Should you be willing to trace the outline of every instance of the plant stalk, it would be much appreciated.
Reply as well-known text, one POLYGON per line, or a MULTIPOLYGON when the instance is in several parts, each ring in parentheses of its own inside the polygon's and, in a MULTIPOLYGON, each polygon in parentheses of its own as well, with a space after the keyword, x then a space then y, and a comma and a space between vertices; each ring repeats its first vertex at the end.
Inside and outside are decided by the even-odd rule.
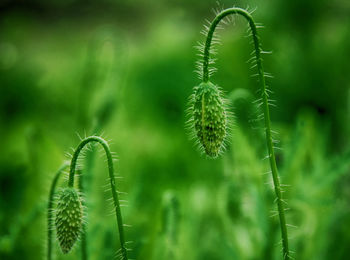
MULTIPOLYGON (((87 233, 86 223, 83 222, 82 226, 81 241, 81 259, 84 260, 88 260, 87 245, 87 236, 86 231, 87 233)), ((85 183, 84 178, 80 177, 79 180, 78 185, 79 189, 82 194, 86 194, 85 183)), ((81 201, 83 208, 86 208, 85 200, 84 199, 81 201)), ((82 172, 81 170, 78 170, 78 175, 81 176, 82 172)))

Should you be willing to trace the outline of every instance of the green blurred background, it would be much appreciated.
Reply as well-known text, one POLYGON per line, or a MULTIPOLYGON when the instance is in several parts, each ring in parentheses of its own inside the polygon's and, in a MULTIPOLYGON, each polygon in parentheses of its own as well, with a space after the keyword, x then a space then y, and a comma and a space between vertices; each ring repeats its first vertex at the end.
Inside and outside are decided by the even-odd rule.
MULTIPOLYGON (((2 140, 0 154, 0 259, 46 259, 46 209, 49 187, 56 171, 67 158, 64 154, 79 144, 79 137, 97 133, 111 141, 111 149, 117 154, 119 161, 115 163, 117 174, 124 177, 117 182, 120 190, 126 192, 121 199, 128 201, 123 209, 124 222, 133 226, 126 229, 126 238, 132 242, 130 256, 134 259, 197 259, 201 260, 244 259, 281 259, 279 222, 275 215, 274 194, 271 188, 268 163, 264 158, 266 151, 261 124, 255 120, 258 113, 252 103, 257 97, 257 84, 246 61, 250 58, 252 46, 246 32, 248 24, 240 17, 219 33, 224 44, 218 47, 218 71, 211 79, 223 88, 232 100, 235 119, 228 151, 217 160, 209 160, 199 154, 187 136, 185 128, 187 102, 193 87, 200 82, 194 71, 198 56, 194 46, 205 38, 200 34, 206 19, 214 19, 213 8, 237 6, 255 8, 254 19, 266 26, 260 32, 263 48, 274 52, 264 57, 266 70, 275 76, 269 81, 277 107, 272 107, 272 126, 278 132, 279 148, 277 158, 282 182, 287 184, 284 195, 288 202, 287 222, 291 224, 289 230, 292 255, 295 259, 347 259, 350 248, 350 145, 349 141, 350 83, 349 63, 350 53, 350 2, 346 0, 233 1, 221 0, 219 5, 214 1, 181 0, 177 1, 144 0, 124 1, 103 0, 99 1, 56 0, 17 1, 4 0, 0 5, 0 130, 2 140)), ((89 179, 86 197, 88 221, 88 247, 90 259, 112 259, 119 247, 116 225, 109 199, 107 172, 102 151, 89 156, 92 174, 89 179)), ((80 245, 68 256, 62 255, 55 240, 55 259, 79 259, 80 245)), ((62 178, 58 186, 67 184, 62 178)))

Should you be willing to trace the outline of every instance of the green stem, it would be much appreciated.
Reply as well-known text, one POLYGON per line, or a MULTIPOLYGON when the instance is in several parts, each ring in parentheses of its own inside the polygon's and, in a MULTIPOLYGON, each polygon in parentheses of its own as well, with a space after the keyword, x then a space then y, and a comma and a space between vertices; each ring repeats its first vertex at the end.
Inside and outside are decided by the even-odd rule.
POLYGON ((277 168, 274 149, 272 140, 270 120, 270 115, 268 101, 268 95, 265 80, 261 56, 261 48, 255 23, 250 13, 243 9, 239 8, 230 8, 224 10, 216 16, 211 24, 208 32, 204 50, 203 63, 203 82, 209 82, 209 64, 210 48, 215 29, 219 22, 228 15, 235 14, 241 15, 247 19, 250 27, 253 39, 257 66, 261 91, 263 106, 263 110, 265 121, 265 127, 266 141, 268 152, 275 193, 277 198, 277 204, 279 215, 282 239, 283 255, 283 259, 289 259, 289 255, 288 236, 284 211, 284 208, 277 168))
POLYGON ((58 180, 62 173, 69 165, 67 162, 60 167, 56 173, 54 178, 51 184, 50 190, 49 197, 47 212, 48 230, 47 249, 47 259, 50 260, 52 259, 52 236, 54 223, 53 222, 53 209, 54 197, 57 184, 58 180))
MULTIPOLYGON (((82 224, 81 241, 81 258, 82 260, 86 260, 88 259, 87 246, 87 238, 86 231, 87 231, 86 227, 86 223, 84 223, 82 224)), ((83 177, 79 178, 79 184, 78 182, 79 189, 82 194, 85 194, 86 191, 85 186, 85 182, 83 177)), ((85 200, 82 200, 82 205, 85 209, 85 200)), ((81 176, 82 171, 80 170, 78 170, 78 175, 81 176)))
POLYGON ((125 246, 126 244, 125 242, 124 231, 121 212, 115 181, 113 161, 112 155, 108 144, 105 140, 100 137, 96 136, 90 136, 81 141, 77 148, 76 148, 71 161, 70 168, 68 183, 69 188, 74 186, 74 178, 78 157, 81 151, 88 143, 93 142, 97 142, 102 146, 105 151, 107 159, 109 175, 114 206, 117 220, 117 224, 119 232, 119 238, 121 246, 121 255, 123 260, 128 260, 127 254, 127 250, 125 246))

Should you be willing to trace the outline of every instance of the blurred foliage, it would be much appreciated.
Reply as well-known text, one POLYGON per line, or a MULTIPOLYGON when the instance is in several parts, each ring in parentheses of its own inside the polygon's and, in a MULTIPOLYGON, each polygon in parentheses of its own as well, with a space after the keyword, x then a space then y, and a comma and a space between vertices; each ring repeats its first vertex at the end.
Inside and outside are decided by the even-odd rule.
MULTIPOLYGON (((111 149, 118 154, 117 173, 125 178, 117 180, 119 189, 126 192, 121 199, 128 201, 123 213, 125 221, 133 226, 126 229, 126 238, 132 242, 130 256, 135 259, 197 259, 204 260, 227 259, 280 259, 280 233, 269 176, 264 138, 260 123, 255 121, 258 111, 252 102, 256 99, 257 85, 246 62, 252 49, 246 34, 246 23, 240 18, 219 33, 224 44, 218 47, 218 70, 214 80, 230 95, 236 117, 228 152, 219 160, 207 160, 195 150, 184 129, 186 104, 193 86, 200 82, 193 71, 197 57, 193 46, 204 38, 200 34, 204 21, 213 18, 212 9, 218 7, 216 1, 166 1, 152 0, 122 1, 81 1, 5 0, 0 3, 0 133, 2 137, 2 148, 0 152, 0 259, 45 259, 46 206, 50 184, 56 170, 66 158, 65 153, 78 144, 80 136, 98 133, 112 141, 111 149)), ((263 48, 274 52, 264 57, 266 69, 276 77, 269 81, 277 107, 272 109, 272 122, 280 141, 277 157, 282 182, 286 184, 284 196, 288 199, 291 246, 295 259, 347 259, 350 240, 350 150, 349 145, 350 80, 348 60, 350 56, 350 2, 346 0, 292 1, 234 1, 222 0, 220 6, 258 7, 253 16, 267 28, 260 30, 263 48)), ((111 259, 118 249, 117 230, 109 199, 107 172, 101 152, 97 150, 87 154, 85 162, 88 215, 87 239, 90 259, 111 259)), ((63 256, 55 242, 56 259, 79 259, 79 244, 71 255, 63 256)))

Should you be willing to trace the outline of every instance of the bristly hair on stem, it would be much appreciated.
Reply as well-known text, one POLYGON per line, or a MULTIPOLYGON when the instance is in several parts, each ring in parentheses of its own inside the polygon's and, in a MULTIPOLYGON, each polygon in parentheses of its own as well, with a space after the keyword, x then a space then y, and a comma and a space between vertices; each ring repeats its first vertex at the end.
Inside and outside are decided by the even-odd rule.
POLYGON ((224 132, 221 131, 226 128, 226 111, 221 101, 222 97, 213 83, 210 82, 210 77, 215 70, 211 66, 215 61, 212 57, 217 51, 211 46, 219 41, 215 34, 217 28, 220 28, 219 22, 232 15, 239 15, 244 17, 248 22, 250 33, 254 47, 253 55, 254 55, 252 68, 257 70, 257 75, 260 86, 261 104, 263 111, 263 117, 265 128, 266 143, 276 198, 281 230, 283 257, 284 260, 290 259, 290 254, 288 242, 288 235, 286 222, 280 182, 276 162, 272 136, 269 107, 271 104, 269 100, 269 92, 264 79, 270 75, 264 72, 261 55, 264 53, 261 48, 260 40, 257 31, 260 25, 254 22, 251 12, 244 9, 234 7, 219 11, 213 21, 208 24, 205 28, 206 41, 198 47, 202 61, 197 63, 200 77, 203 82, 197 87, 195 87, 189 110, 191 117, 189 123, 194 131, 198 141, 208 156, 216 157, 222 148, 224 132))

